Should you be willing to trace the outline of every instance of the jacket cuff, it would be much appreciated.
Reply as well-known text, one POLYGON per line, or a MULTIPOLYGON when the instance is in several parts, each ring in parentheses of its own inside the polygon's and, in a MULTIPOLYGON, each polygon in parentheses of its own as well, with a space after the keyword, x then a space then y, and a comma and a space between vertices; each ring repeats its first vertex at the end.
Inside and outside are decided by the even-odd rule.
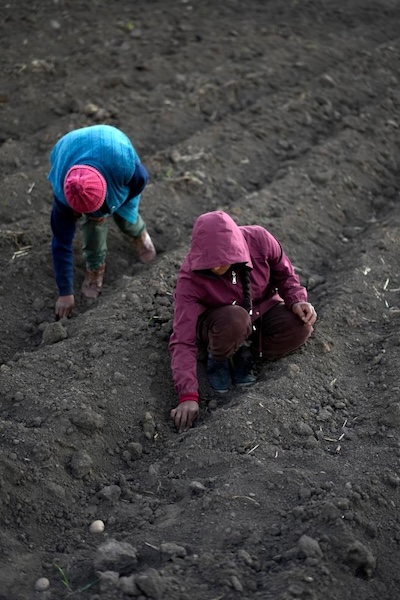
POLYGON ((186 401, 192 401, 199 402, 199 394, 194 392, 191 392, 183 394, 179 397, 178 405, 186 401))

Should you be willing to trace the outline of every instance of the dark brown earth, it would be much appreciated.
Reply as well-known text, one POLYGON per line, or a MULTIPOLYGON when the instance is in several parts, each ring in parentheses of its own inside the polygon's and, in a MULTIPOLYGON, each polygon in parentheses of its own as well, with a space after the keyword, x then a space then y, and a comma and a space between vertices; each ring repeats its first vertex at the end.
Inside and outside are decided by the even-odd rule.
MULTIPOLYGON (((115 0, 1 0, 0 5, 0 274, 0 600, 126 599, 221 600, 235 599, 394 600, 399 597, 400 489, 400 311, 399 228, 400 72, 399 3, 395 0, 201 0, 115 0), (203 365, 199 365, 202 390, 201 413, 195 428, 179 436, 168 416, 176 400, 170 374, 168 348, 176 273, 187 250, 195 217, 216 207, 228 211, 239 224, 261 223, 279 238, 298 271, 320 316, 313 339, 300 352, 260 369, 259 381, 250 391, 216 402, 204 381, 203 365), (151 177, 140 207, 160 254, 153 265, 144 267, 135 262, 127 241, 111 225, 106 286, 98 305, 86 305, 80 296, 72 320, 55 324, 53 314, 56 292, 51 265, 49 215, 52 198, 47 178, 50 148, 66 131, 95 123, 112 123, 130 136, 151 177), (94 519, 105 521, 105 533, 88 533, 94 519), (35 591, 36 581, 47 577, 48 591, 35 591)), ((79 289, 84 268, 76 238, 76 281, 79 289)))

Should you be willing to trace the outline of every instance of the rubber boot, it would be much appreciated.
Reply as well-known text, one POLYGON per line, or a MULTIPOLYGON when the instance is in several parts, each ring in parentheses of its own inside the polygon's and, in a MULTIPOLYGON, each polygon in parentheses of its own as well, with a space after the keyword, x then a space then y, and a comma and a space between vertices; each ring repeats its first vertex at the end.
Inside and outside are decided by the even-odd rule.
POLYGON ((231 358, 232 379, 235 385, 239 387, 249 387, 256 383, 256 377, 253 372, 254 360, 250 350, 247 346, 242 346, 231 358))
POLYGON ((103 281, 105 270, 105 264, 104 264, 94 270, 87 270, 85 276, 81 289, 84 296, 89 299, 97 299, 100 294, 102 290, 103 281))
POLYGON ((154 245, 150 236, 145 228, 138 237, 132 239, 134 250, 136 255, 138 259, 141 263, 146 264, 152 262, 156 257, 156 251, 154 245))
POLYGON ((220 361, 215 360, 211 354, 209 353, 207 363, 207 377, 210 384, 213 389, 217 392, 222 394, 228 392, 229 389, 232 383, 228 359, 220 361))

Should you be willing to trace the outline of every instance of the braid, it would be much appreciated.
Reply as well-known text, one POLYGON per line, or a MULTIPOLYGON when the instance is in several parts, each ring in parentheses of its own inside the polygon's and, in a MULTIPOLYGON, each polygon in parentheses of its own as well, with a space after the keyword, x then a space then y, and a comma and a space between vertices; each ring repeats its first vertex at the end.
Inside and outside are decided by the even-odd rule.
POLYGON ((244 297, 243 302, 243 307, 251 315, 252 307, 251 287, 250 278, 250 270, 246 266, 242 266, 239 268, 240 278, 242 285, 244 297))

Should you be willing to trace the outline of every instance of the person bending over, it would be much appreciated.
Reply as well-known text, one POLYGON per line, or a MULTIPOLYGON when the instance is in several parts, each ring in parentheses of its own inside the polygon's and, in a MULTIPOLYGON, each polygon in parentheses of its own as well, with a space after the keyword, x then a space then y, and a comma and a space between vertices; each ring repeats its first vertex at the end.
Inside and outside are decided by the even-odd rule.
POLYGON ((55 308, 56 318, 69 317, 74 307, 73 254, 73 242, 77 221, 81 219, 83 254, 86 264, 86 273, 82 286, 82 294, 89 299, 96 299, 101 292, 106 263, 108 218, 112 215, 118 228, 131 239, 135 254, 142 263, 148 263, 155 259, 156 253, 153 243, 139 212, 141 194, 148 181, 148 174, 128 137, 117 128, 107 125, 94 125, 72 131, 63 136, 53 148, 50 157, 51 168, 48 176, 54 195, 51 216, 53 265, 59 294, 55 308))

